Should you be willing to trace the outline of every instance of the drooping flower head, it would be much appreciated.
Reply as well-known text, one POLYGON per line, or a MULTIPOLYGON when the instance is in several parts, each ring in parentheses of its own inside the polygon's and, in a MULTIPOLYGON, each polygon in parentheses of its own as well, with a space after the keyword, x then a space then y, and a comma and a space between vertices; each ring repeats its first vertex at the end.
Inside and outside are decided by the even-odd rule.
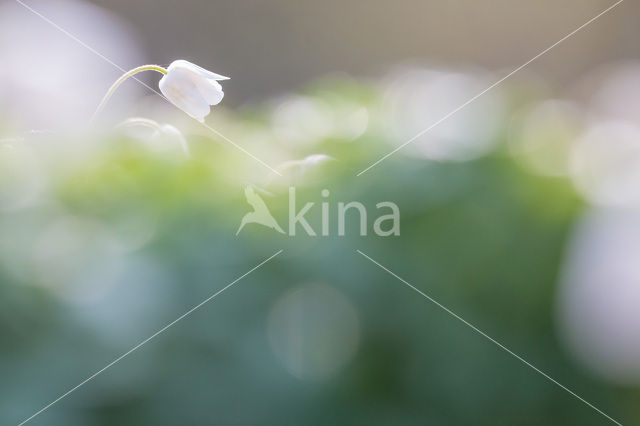
POLYGON ((192 117, 204 123, 204 117, 210 113, 210 106, 219 104, 225 95, 219 82, 230 78, 212 72, 185 60, 176 60, 169 65, 167 72, 161 79, 159 83, 159 87, 163 95, 176 106, 192 117))

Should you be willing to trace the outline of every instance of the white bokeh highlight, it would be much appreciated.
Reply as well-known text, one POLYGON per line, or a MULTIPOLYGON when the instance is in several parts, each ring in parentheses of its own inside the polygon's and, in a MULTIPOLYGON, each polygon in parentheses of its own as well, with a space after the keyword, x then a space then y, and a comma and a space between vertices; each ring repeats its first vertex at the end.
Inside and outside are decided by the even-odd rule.
POLYGON ((640 211, 636 209, 594 209, 585 216, 576 229, 569 248, 557 299, 557 322, 561 337, 575 357, 596 374, 612 382, 624 385, 640 385, 640 261, 640 211))
POLYGON ((268 336, 274 353, 288 371, 297 378, 308 380, 319 380, 326 379, 337 373, 355 354, 359 342, 360 330, 358 316, 352 304, 343 294, 333 287, 322 284, 300 285, 283 295, 274 305, 268 317, 268 336))

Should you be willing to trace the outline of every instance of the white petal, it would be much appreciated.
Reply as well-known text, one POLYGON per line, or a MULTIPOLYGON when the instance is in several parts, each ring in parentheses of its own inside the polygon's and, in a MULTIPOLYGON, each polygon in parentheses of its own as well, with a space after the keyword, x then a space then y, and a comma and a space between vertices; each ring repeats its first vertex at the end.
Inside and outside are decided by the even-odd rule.
POLYGON ((168 124, 161 125, 161 127, 165 134, 166 135, 172 138, 179 143, 185 154, 189 155, 189 149, 186 140, 182 134, 177 128, 172 125, 168 124))
POLYGON ((167 75, 163 76, 159 83, 159 87, 164 96, 172 102, 172 103, 192 117, 197 119, 203 123, 204 117, 209 114, 210 108, 208 103, 201 93, 193 80, 185 73, 178 70, 168 71, 167 75))
POLYGON ((302 160, 303 163, 310 166, 318 165, 328 161, 335 160, 334 158, 325 154, 314 154, 306 157, 302 160))
POLYGON ((188 61, 184 60, 175 60, 169 65, 168 70, 177 69, 189 72, 207 79, 220 80, 227 80, 230 78, 225 76, 214 73, 199 66, 188 61))
POLYGON ((221 86, 217 81, 210 79, 205 80, 203 79, 199 79, 194 81, 199 90, 201 94, 210 105, 216 105, 221 102, 224 96, 224 93, 221 86))

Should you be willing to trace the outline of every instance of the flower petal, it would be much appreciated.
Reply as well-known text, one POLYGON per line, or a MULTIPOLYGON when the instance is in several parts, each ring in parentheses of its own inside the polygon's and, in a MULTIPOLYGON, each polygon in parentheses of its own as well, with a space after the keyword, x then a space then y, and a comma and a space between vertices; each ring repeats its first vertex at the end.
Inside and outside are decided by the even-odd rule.
POLYGON ((164 96, 172 102, 172 103, 192 117, 202 122, 204 121, 204 117, 209 114, 210 110, 209 104, 203 96, 193 80, 185 73, 180 70, 170 70, 167 74, 160 79, 159 87, 164 96))
POLYGON ((185 71, 208 79, 217 80, 228 80, 229 77, 224 76, 214 73, 199 66, 188 61, 184 60, 175 60, 169 65, 168 70, 177 69, 185 71))
POLYGON ((216 81, 212 79, 195 79, 194 82, 198 88, 201 94, 210 105, 216 105, 220 103, 224 97, 224 93, 220 84, 216 81))
POLYGON ((167 136, 173 139, 179 143, 185 154, 189 155, 189 150, 187 142, 182 133, 174 126, 170 124, 163 124, 161 127, 165 134, 167 136))

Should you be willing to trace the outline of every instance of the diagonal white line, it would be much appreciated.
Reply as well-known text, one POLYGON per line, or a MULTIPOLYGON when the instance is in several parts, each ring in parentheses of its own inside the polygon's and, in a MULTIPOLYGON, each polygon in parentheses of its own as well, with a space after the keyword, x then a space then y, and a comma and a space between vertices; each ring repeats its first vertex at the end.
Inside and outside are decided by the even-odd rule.
MULTIPOLYGON (((81 40, 77 37, 54 22, 36 10, 26 4, 20 0, 14 0, 19 4, 57 29, 67 36, 99 57, 124 73, 128 71, 105 56, 81 40)), ((194 119, 200 123, 206 128, 214 133, 226 141, 276 174, 282 176, 282 174, 236 143, 216 130, 206 124, 194 119)), ((159 92, 134 76, 132 78, 147 88, 161 97, 166 101, 173 105, 164 95, 159 92)))
POLYGON ((254 267, 230 283, 187 311, 183 314, 157 331, 105 366, 51 402, 17 425, 19 426, 23 425, 31 420, 85 384, 118 362, 172 326, 214 298, 269 261, 283 252, 282 249, 277 252, 254 267))
POLYGON ((367 259, 400 281, 424 297, 449 314, 460 321, 473 330, 493 343, 506 352, 514 357, 540 374, 593 409, 617 425, 622 426, 622 424, 617 421, 557 381, 515 353, 481 330, 458 315, 454 312, 431 297, 408 282, 387 268, 364 253, 360 250, 355 250, 360 254, 367 259))
POLYGON ((255 160, 264 166, 269 169, 274 173, 280 176, 284 176, 280 172, 273 168, 263 161, 227 137, 218 131, 203 122, 199 122, 200 124, 226 141, 236 148, 255 160))
POLYGON ((474 96, 461 105, 450 112, 399 146, 376 161, 358 173, 356 176, 360 176, 375 166, 400 150, 451 117, 500 84, 545 54, 592 23, 596 20, 610 11, 625 0, 618 0, 617 2, 600 13, 553 44, 545 49, 529 60, 515 69, 505 76, 474 96))
MULTIPOLYGON (((116 68, 122 71, 122 72, 126 72, 126 70, 90 46, 85 43, 74 35, 69 32, 48 18, 37 11, 20 0, 15 0, 15 1, 34 14, 39 17, 64 34, 75 41, 79 44, 116 68)), ((139 79, 134 76, 132 78, 152 91, 159 93, 139 79)))

